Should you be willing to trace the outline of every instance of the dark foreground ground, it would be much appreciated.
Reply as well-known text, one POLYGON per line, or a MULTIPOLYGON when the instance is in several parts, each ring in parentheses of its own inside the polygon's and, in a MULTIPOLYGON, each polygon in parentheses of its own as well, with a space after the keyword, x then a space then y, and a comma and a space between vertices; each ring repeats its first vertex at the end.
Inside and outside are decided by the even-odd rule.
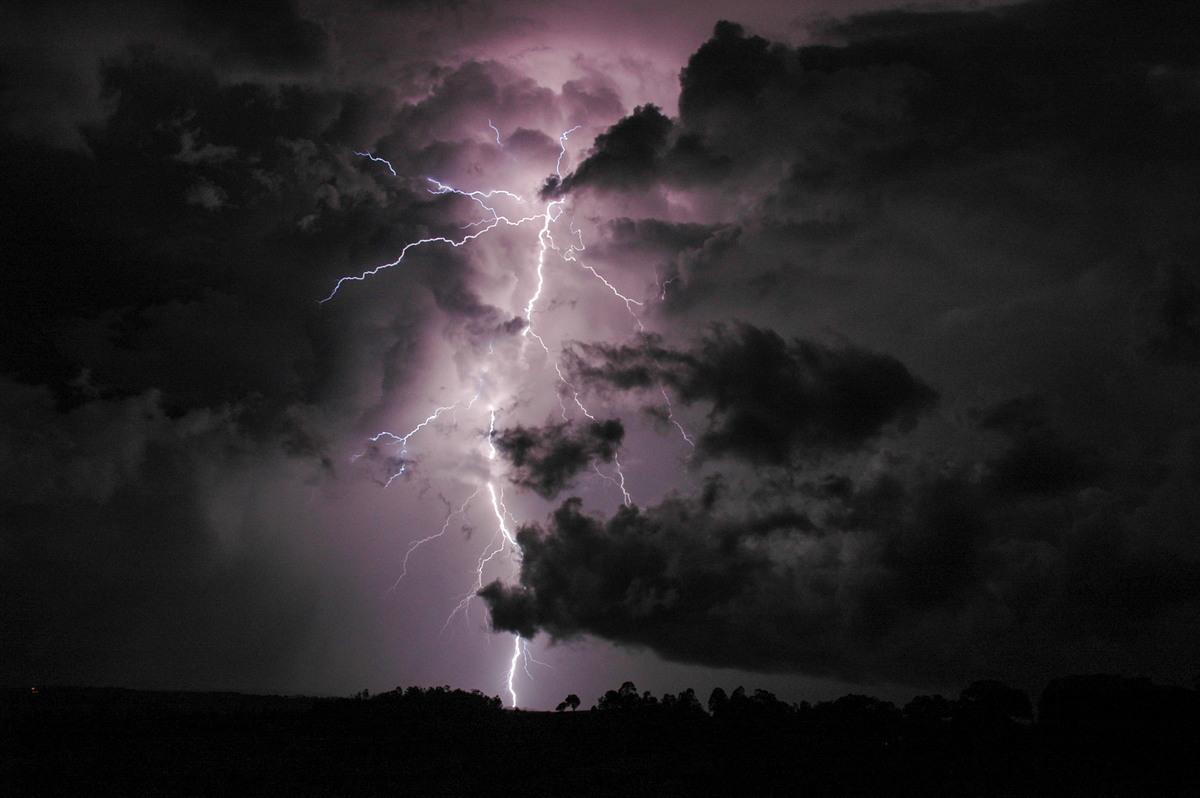
POLYGON ((104 689, 46 688, 0 691, 0 795, 611 795, 1085 795, 1089 796, 1200 795, 1200 746, 1192 698, 1176 708, 1169 729, 1144 713, 1117 717, 1103 706, 1077 707, 1052 726, 992 717, 916 717, 866 697, 787 713, 712 717, 704 713, 645 709, 548 713, 501 710, 478 693, 465 700, 406 701, 260 696, 225 693, 173 693, 104 689))

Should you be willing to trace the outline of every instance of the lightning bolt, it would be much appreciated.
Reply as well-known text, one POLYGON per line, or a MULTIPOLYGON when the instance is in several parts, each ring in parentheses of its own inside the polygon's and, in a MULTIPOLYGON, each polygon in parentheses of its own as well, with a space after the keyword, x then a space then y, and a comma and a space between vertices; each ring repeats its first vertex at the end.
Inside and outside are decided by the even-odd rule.
POLYGON ((553 212, 560 209, 565 200, 557 200, 549 203, 543 216, 544 222, 538 236, 539 246, 537 259, 536 274, 537 278, 535 290, 528 301, 524 310, 526 324, 522 334, 536 339, 545 351, 549 354, 549 349, 541 337, 534 332, 533 317, 534 308, 543 291, 545 279, 544 270, 546 254, 552 247, 552 240, 549 230, 550 224, 559 217, 553 212))
POLYGON ((582 233, 575 228, 572 221, 571 231, 578 241, 572 244, 565 250, 561 250, 560 253, 564 260, 576 263, 595 277, 618 298, 623 301, 641 332, 645 331, 644 325, 633 306, 643 307, 643 302, 629 297, 623 294, 594 268, 578 258, 576 254, 585 250, 582 238, 582 233))
MULTIPOLYGON (((389 486, 397 478, 407 472, 407 463, 405 459, 407 452, 407 445, 410 438, 438 418, 443 412, 454 409, 456 404, 437 408, 434 412, 405 435, 400 435, 387 431, 381 431, 368 439, 375 444, 385 437, 392 439, 387 444, 400 447, 399 459, 400 463, 399 469, 386 481, 385 487, 389 486)), ((357 455, 354 459, 362 456, 357 455)))
POLYGON ((411 543, 406 551, 403 559, 401 573, 395 582, 389 590, 395 590, 406 575, 409 559, 415 550, 427 543, 444 535, 447 531, 453 518, 464 514, 467 508, 482 489, 477 487, 475 491, 467 498, 457 510, 450 510, 448 504, 448 511, 445 522, 440 531, 411 543))
POLYGON ((660 301, 666 302, 668 287, 677 281, 681 278, 677 275, 665 281, 661 284, 660 301))
POLYGON ((512 706, 516 708, 518 700, 514 684, 516 670, 521 657, 522 648, 521 639, 518 635, 514 635, 514 649, 507 675, 507 686, 512 702, 512 706))
MULTIPOLYGON (((544 341, 534 330, 533 316, 534 308, 544 288, 544 266, 547 252, 553 250, 565 260, 578 263, 594 275, 619 298, 623 300, 641 330, 645 331, 641 321, 631 306, 643 304, 624 296, 607 280, 594 269, 576 258, 575 253, 584 249, 582 234, 571 223, 571 231, 577 241, 564 250, 555 245, 549 226, 559 218, 564 200, 556 200, 548 203, 544 217, 544 222, 538 237, 539 245, 536 270, 537 280, 536 287, 525 308, 526 325, 523 331, 523 336, 532 336, 549 356, 550 350, 544 341)), ((555 361, 554 368, 562 386, 571 393, 575 404, 589 420, 596 421, 595 417, 582 402, 579 391, 564 375, 559 364, 555 361)), ((566 147, 569 135, 581 126, 576 126, 560 134, 560 152, 556 162, 554 176, 560 178, 562 161, 566 154, 566 147)), ((624 503, 628 506, 632 499, 625 488, 625 477, 618 459, 614 456, 614 465, 619 478, 612 481, 620 487, 624 503)), ((563 419, 568 420, 566 405, 560 401, 563 419)))
POLYGON ((694 453, 695 448, 695 443, 686 430, 682 425, 675 417, 671 400, 664 386, 660 384, 659 387, 667 407, 668 418, 679 431, 683 439, 691 448, 694 453))
MULTIPOLYGON (((499 190, 487 192, 465 192, 448 186, 433 178, 425 179, 435 187, 428 192, 437 195, 452 193, 469 198, 491 215, 466 227, 481 228, 458 239, 441 236, 434 236, 411 242, 405 245, 397 257, 393 260, 364 271, 358 275, 348 275, 339 279, 330 294, 319 301, 321 305, 333 299, 346 283, 366 281, 383 271, 400 265, 411 250, 427 245, 441 243, 457 248, 469 243, 502 225, 514 227, 518 227, 530 222, 541 220, 546 214, 538 214, 511 220, 483 201, 494 196, 504 196, 521 201, 519 196, 510 192, 499 190)), ((391 169, 391 164, 384 160, 371 156, 373 160, 384 161, 391 169)))
POLYGON ((474 585, 459 597, 459 602, 451 612, 442 627, 443 632, 448 628, 454 617, 460 613, 467 615, 469 604, 483 586, 483 572, 488 563, 503 552, 507 542, 515 552, 517 543, 508 526, 509 514, 503 504, 502 495, 498 495, 493 482, 489 481, 486 486, 490 495, 492 507, 497 520, 497 530, 478 558, 474 585))
POLYGON ((556 162, 554 174, 555 177, 561 177, 561 172, 562 160, 566 154, 566 146, 569 135, 582 127, 577 125, 559 135, 560 152, 556 162))
POLYGON ((624 505, 628 507, 632 504, 632 498, 625 486, 625 477, 618 458, 614 453, 614 459, 616 478, 603 473, 595 463, 593 463, 593 469, 597 475, 613 484, 622 493, 624 505))
POLYGON ((371 161, 385 164, 393 176, 396 178, 397 174, 391 163, 386 159, 374 155, 369 152, 359 152, 355 151, 355 154, 361 157, 365 157, 371 160, 371 161))
MULTIPOLYGON (((564 420, 568 420, 568 406, 563 397, 570 396, 574 407, 585 417, 595 422, 596 417, 583 402, 578 389, 569 381, 547 343, 537 331, 538 306, 546 286, 548 259, 551 253, 589 273, 625 306, 640 331, 645 329, 638 312, 644 302, 622 293, 610 280, 581 258, 585 249, 582 232, 570 223, 570 240, 565 247, 556 242, 554 231, 565 211, 567 198, 547 200, 543 206, 533 209, 522 195, 499 188, 484 190, 464 190, 427 176, 427 193, 434 196, 457 195, 473 203, 480 215, 460 228, 462 235, 434 235, 405 244, 393 260, 337 280, 328 296, 318 301, 321 305, 332 300, 351 283, 364 282, 386 270, 400 266, 411 252, 421 247, 438 246, 462 247, 502 227, 514 228, 537 224, 534 286, 524 305, 522 339, 535 340, 550 358, 560 386, 558 394, 564 420), (519 214, 502 213, 501 204, 524 208, 519 214)), ((408 544, 399 575, 392 590, 405 578, 411 557, 419 548, 445 535, 456 517, 464 517, 472 504, 485 490, 495 519, 494 532, 476 558, 473 584, 460 597, 443 624, 444 631, 458 615, 468 616, 470 603, 483 586, 486 567, 507 552, 508 559, 517 560, 521 550, 513 532, 517 521, 505 505, 503 488, 497 488, 496 464, 498 453, 495 444, 497 409, 491 404, 486 435, 489 476, 480 482, 457 508, 447 502, 445 521, 439 530, 408 544)), ((408 443, 446 413, 453 412, 456 425, 459 406, 469 412, 486 391, 484 377, 476 374, 474 395, 433 409, 426 418, 402 435, 384 429, 369 438, 372 443, 399 448, 399 468, 386 480, 386 486, 408 471, 408 443)), ((518 706, 517 677, 520 669, 531 679, 530 664, 546 665, 533 657, 527 641, 514 634, 512 654, 504 680, 513 707, 518 706)), ((597 475, 615 486, 627 506, 633 502, 619 458, 613 457, 613 476, 592 465, 597 475)), ((579 129, 578 125, 559 134, 560 149, 553 174, 560 177, 570 135, 579 129)), ((386 166, 394 177, 398 174, 389 161, 368 151, 355 154, 386 166)), ((498 146, 504 148, 499 129, 488 120, 498 146)), ((679 428, 685 439, 692 443, 669 409, 669 417, 679 428)), ((494 342, 489 342, 488 355, 495 354, 494 342)))

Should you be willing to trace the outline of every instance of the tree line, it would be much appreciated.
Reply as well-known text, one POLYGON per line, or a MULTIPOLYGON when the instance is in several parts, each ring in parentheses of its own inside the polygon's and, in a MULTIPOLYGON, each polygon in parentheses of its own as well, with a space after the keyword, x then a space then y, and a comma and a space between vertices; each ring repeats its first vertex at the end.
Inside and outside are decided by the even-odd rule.
MULTIPOLYGON (((1092 737, 1108 732, 1158 729, 1187 734, 1200 734, 1200 692, 1177 686, 1159 686, 1145 678, 1126 678, 1116 675, 1074 675, 1052 679, 1035 704, 1024 691, 995 680, 980 680, 969 685, 955 698, 936 695, 918 695, 901 707, 869 695, 850 694, 831 701, 787 703, 763 688, 750 692, 740 685, 730 693, 716 686, 703 706, 692 688, 657 698, 648 691, 640 693, 630 680, 598 697, 593 711, 708 717, 719 722, 791 721, 799 723, 846 724, 892 732, 967 727, 995 730, 1021 728, 1092 737)), ((572 694, 557 709, 578 708, 579 698, 572 694)))

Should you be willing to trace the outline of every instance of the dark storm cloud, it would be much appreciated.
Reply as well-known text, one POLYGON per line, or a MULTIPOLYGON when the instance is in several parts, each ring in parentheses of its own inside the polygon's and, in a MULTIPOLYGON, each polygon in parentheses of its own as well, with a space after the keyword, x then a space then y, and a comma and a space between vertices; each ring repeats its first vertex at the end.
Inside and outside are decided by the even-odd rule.
POLYGON ((608 222, 599 232, 603 237, 599 244, 592 244, 589 249, 604 252, 604 247, 610 247, 616 252, 627 253, 645 251, 658 255, 674 255, 681 251, 700 247, 714 232, 714 228, 708 225, 681 223, 673 223, 651 218, 637 219, 622 217, 608 222))
POLYGON ((250 517, 270 504, 230 514, 225 507, 264 466, 303 480, 320 478, 305 463, 321 458, 319 435, 297 412, 288 430, 257 417, 254 408, 195 411, 170 419, 154 391, 123 399, 91 398, 63 414, 49 391, 0 379, 0 452, 0 511, 6 517, 2 566, 5 598, 0 613, 6 644, 0 663, 0 680, 12 684, 31 680, 85 684, 135 684, 145 687, 245 685, 271 685, 285 673, 311 633, 317 575, 274 549, 271 526, 250 517))
POLYGON ((579 424, 572 422, 552 423, 539 427, 517 426, 495 431, 491 439, 497 451, 513 466, 509 478, 516 485, 530 489, 544 498, 552 498, 571 486, 573 478, 595 462, 612 462, 624 438, 624 427, 618 418, 579 424))
MULTIPOLYGON (((806 150, 822 149, 828 130, 822 125, 809 125, 806 116, 824 121, 829 103, 822 96, 847 97, 859 87, 838 80, 830 87, 817 76, 806 76, 794 51, 756 36, 747 37, 741 26, 728 22, 718 22, 712 39, 699 48, 680 75, 679 120, 668 119, 654 106, 642 106, 598 137, 588 158, 562 182, 565 190, 593 187, 601 191, 644 190, 659 183, 688 186, 723 181, 738 183, 746 178, 735 170, 759 161, 765 153, 792 162, 806 150)), ((846 133, 857 133, 848 125, 846 133)))
POLYGON ((625 110, 615 89, 594 76, 584 79, 567 81, 562 88, 563 100, 568 110, 568 121, 572 126, 596 119, 610 119, 623 117, 625 110))
POLYGON ((561 122, 554 91, 494 61, 467 61, 452 69, 438 71, 427 95, 412 103, 407 103, 397 110, 391 133, 379 141, 384 155, 397 158, 394 165, 401 174, 419 174, 423 170, 410 165, 409 158, 427 166, 438 150, 458 147, 464 132, 489 132, 489 121, 507 138, 518 127, 525 126, 528 133, 531 123, 553 131, 561 122))
POLYGON ((716 325, 693 347, 685 351, 666 348, 658 337, 646 335, 636 345, 579 344, 568 354, 568 369, 585 384, 626 390, 668 386, 686 404, 711 404, 707 425, 700 437, 702 450, 712 456, 736 456, 759 464, 785 465, 795 457, 856 448, 879 435, 889 423, 907 430, 936 399, 936 392, 914 376, 895 358, 848 345, 835 347, 799 339, 788 342, 773 331, 739 323, 731 327, 716 325))
POLYGON ((592 154, 563 182, 562 189, 568 191, 577 186, 594 185, 609 190, 629 190, 647 186, 659 179, 656 168, 658 160, 667 145, 673 124, 656 106, 647 105, 635 108, 632 114, 622 119, 596 138, 592 154))
POLYGON ((1036 493, 1053 494, 1075 487, 1085 487, 1101 470, 1099 453, 1092 448, 1074 445, 1053 431, 1040 430, 1019 438, 1005 456, 990 463, 998 489, 1019 493, 1036 493))
POLYGON ((1147 9, 1141 4, 1116 0, 1099 3, 1040 2, 973 12, 881 12, 812 27, 819 44, 794 48, 751 35, 734 22, 722 21, 681 72, 678 119, 665 119, 655 108, 643 107, 611 127, 564 186, 608 190, 646 189, 656 185, 732 187, 749 180, 759 193, 778 191, 777 201, 794 202, 806 191, 875 184, 971 153, 978 157, 1067 146, 1104 158, 1139 159, 1186 156, 1197 117, 1191 74, 1199 61, 1194 6, 1175 1, 1147 9), (776 175, 784 177, 775 191, 762 184, 776 175), (753 171, 759 166, 773 168, 769 179, 753 171))
POLYGON ((771 320, 817 314, 822 322, 903 358, 785 338, 762 328, 728 327, 685 349, 650 335, 633 344, 577 344, 568 355, 574 378, 600 392, 667 390, 710 414, 698 437, 709 454, 791 466, 787 478, 711 478, 704 492, 600 517, 567 500, 545 522, 520 529, 524 558, 519 582, 483 588, 497 629, 562 639, 591 634, 687 662, 946 686, 986 673, 1036 687, 1055 672, 1111 670, 1186 679, 1200 656, 1200 518, 1195 367, 1197 347, 1196 135, 1200 127, 1200 29, 1193 4, 1037 2, 972 12, 888 12, 814 25, 812 46, 782 46, 723 22, 682 71, 678 118, 662 119, 645 107, 613 126, 563 186, 601 205, 660 194, 661 219, 613 225, 608 235, 659 266, 667 320, 759 312, 771 320), (905 363, 937 386, 945 412, 906 436, 879 439, 885 426, 912 421, 935 397, 905 363), (708 234, 652 247, 681 218, 700 223, 708 234), (795 456, 807 450, 828 455, 814 462, 795 456))
POLYGON ((605 273, 633 273, 654 275, 654 291, 670 312, 679 312, 687 304, 675 295, 674 288, 676 281, 701 279, 697 272, 703 270, 703 254, 707 250, 720 249, 723 243, 737 238, 737 227, 729 225, 674 222, 653 218, 633 218, 622 216, 597 225, 587 243, 588 262, 595 265, 605 273))
POLYGON ((1200 269, 1189 268, 1180 263, 1172 263, 1159 271, 1155 279, 1147 288, 1140 302, 1138 321, 1141 333, 1141 349, 1152 358, 1171 363, 1195 363, 1200 360, 1200 269))
POLYGON ((971 139, 996 147, 1022 146, 1032 142, 1071 141, 1101 155, 1183 153, 1187 128, 1196 122, 1193 112, 1164 105, 1154 74, 1159 71, 1167 81, 1199 63, 1195 48, 1197 13, 1193 4, 1166 1, 1151 8, 1122 0, 1097 3, 1040 2, 955 17, 942 15, 927 26, 919 24, 920 15, 893 13, 830 29, 833 37, 846 36, 848 47, 813 53, 817 64, 865 65, 905 61, 934 77, 938 107, 921 102, 913 106, 925 132, 922 138, 932 144, 934 136, 951 147, 971 139))
POLYGON ((310 70, 322 65, 328 55, 329 37, 319 24, 298 14, 294 3, 289 0, 271 0, 249 4, 228 0, 188 0, 184 4, 183 23, 186 31, 193 36, 218 60, 233 65, 242 65, 282 71, 310 70))
MULTIPOLYGON (((315 345, 339 308, 319 309, 313 298, 325 296, 339 276, 392 260, 404 243, 428 235, 460 236, 463 219, 474 219, 479 208, 461 196, 428 194, 428 183, 399 181, 384 168, 352 153, 366 147, 378 123, 364 117, 384 112, 378 92, 292 85, 282 88, 252 82, 224 83, 211 68, 156 48, 138 47, 110 60, 103 72, 104 91, 114 104, 106 125, 87 134, 94 158, 50 153, 24 143, 3 151, 11 188, 26 197, 10 221, 10 254, 23 267, 5 276, 22 287, 5 293, 3 326, 11 344, 4 351, 3 369, 31 381, 61 386, 85 365, 114 390, 136 393, 151 387, 162 389, 169 404, 195 406, 250 393, 306 395, 320 389, 327 340, 315 345), (63 185, 70 185, 84 213, 62 206, 63 185), (259 300, 272 297, 264 314, 259 300)), ((414 254, 410 273, 424 288, 399 301, 410 308, 429 297, 473 347, 510 328, 513 319, 481 301, 472 284, 476 268, 466 256, 441 252, 414 254)), ((432 167, 473 157, 470 144, 449 143, 396 163, 419 175, 432 167)), ((449 75, 428 100, 460 112, 469 106, 449 75)), ((558 153, 550 139, 526 134, 516 144, 558 153)), ((423 136, 448 121, 429 111, 423 136)))
POLYGON ((491 583, 480 592, 491 608, 494 627, 532 637, 541 630, 560 640, 586 634, 649 648, 669 659, 725 667, 801 671, 857 679, 881 679, 926 685, 953 684, 982 673, 995 673, 1032 686, 1053 672, 1136 663, 1166 673, 1185 667, 1200 653, 1194 638, 1178 639, 1176 625, 1200 611, 1200 561, 1140 546, 1146 522, 1100 488, 1076 492, 1064 487, 1041 499, 1015 499, 1009 489, 967 469, 907 471, 897 466, 855 484, 842 479, 801 511, 749 512, 734 502, 676 498, 646 509, 624 508, 608 519, 585 514, 576 499, 563 503, 544 525, 531 523, 517 533, 524 554, 520 584, 491 583), (1142 646, 1156 646, 1154 661, 1136 653, 1142 646))
POLYGON ((103 63, 131 47, 152 45, 165 51, 177 52, 237 80, 264 79, 270 82, 312 74, 329 63, 330 39, 323 27, 283 0, 243 4, 212 0, 125 0, 118 5, 87 0, 58 3, 18 2, 6 3, 0 27, 0 130, 26 141, 35 141, 77 152, 90 152, 84 130, 102 126, 112 107, 97 76, 103 63))
POLYGON ((980 429, 998 431, 1008 438, 1011 444, 1004 453, 990 462, 989 467, 994 488, 998 491, 1019 494, 1055 494, 1086 486, 1103 473, 1102 456, 1094 447, 1071 441, 1051 422, 1044 399, 1036 395, 1027 395, 1004 401, 982 413, 979 422, 980 429))
POLYGON ((723 106, 731 106, 734 110, 747 108, 755 103, 771 81, 783 79, 789 49, 771 43, 759 36, 746 37, 743 27, 730 21, 720 21, 715 25, 712 38, 697 50, 681 73, 680 111, 683 118, 695 119, 723 106))

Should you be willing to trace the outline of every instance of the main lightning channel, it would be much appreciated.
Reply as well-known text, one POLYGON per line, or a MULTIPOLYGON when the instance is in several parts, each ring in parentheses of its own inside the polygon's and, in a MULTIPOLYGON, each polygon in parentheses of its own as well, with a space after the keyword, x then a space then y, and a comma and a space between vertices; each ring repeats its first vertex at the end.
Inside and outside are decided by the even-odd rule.
MULTIPOLYGON (((644 302, 626 295, 580 256, 585 250, 582 233, 571 223, 572 242, 564 248, 555 243, 552 227, 561 219, 567 199, 549 199, 540 211, 512 217, 499 211, 496 203, 503 201, 527 205, 527 201, 517 193, 497 188, 484 191, 460 189, 427 176, 427 193, 437 196, 455 194, 472 202, 481 212, 477 219, 459 228, 467 232, 457 237, 442 235, 430 236, 405 244, 395 259, 358 273, 340 278, 320 304, 332 301, 349 282, 364 282, 390 268, 399 266, 414 249, 439 244, 459 248, 501 227, 517 227, 538 223, 534 286, 524 307, 522 338, 535 340, 551 359, 560 385, 559 400, 564 420, 569 420, 564 394, 570 395, 577 410, 593 422, 597 417, 585 406, 576 387, 569 381, 546 342, 536 330, 537 307, 545 289, 547 258, 550 251, 586 270, 626 307, 640 331, 645 329, 638 312, 644 302)), ((457 508, 447 502, 447 514, 441 530, 411 543, 405 553, 400 574, 393 589, 405 578, 412 553, 429 542, 445 535, 455 517, 463 516, 481 492, 486 491, 495 521, 495 532, 477 557, 474 584, 459 600, 443 624, 443 631, 460 612, 466 617, 470 603, 483 586, 485 567, 508 549, 510 557, 520 558, 520 546, 513 532, 516 521, 505 505, 503 489, 497 487, 494 464, 499 456, 495 445, 496 407, 492 404, 489 411, 488 445, 489 475, 457 508)), ((403 435, 384 430, 368 438, 371 442, 400 447, 399 468, 387 481, 386 486, 408 471, 408 442, 444 414, 453 410, 456 425, 459 405, 470 411, 485 389, 483 376, 477 376, 473 397, 435 408, 425 419, 403 435)), ((528 642, 514 634, 513 652, 504 681, 513 707, 519 704, 516 683, 518 666, 531 678, 529 663, 542 664, 530 654, 528 642)), ((613 457, 614 476, 607 475, 594 464, 595 473, 618 488, 627 507, 633 502, 619 458, 613 457)), ((569 135, 579 129, 578 125, 559 134, 560 149, 553 174, 560 177, 569 135)), ((368 151, 355 154, 386 166, 393 176, 398 176, 391 162, 368 151)), ((500 131, 488 120, 498 146, 503 147, 500 131)), ((671 418, 690 445, 691 440, 671 414, 671 418)), ((488 355, 494 354, 494 347, 489 343, 488 355)))

